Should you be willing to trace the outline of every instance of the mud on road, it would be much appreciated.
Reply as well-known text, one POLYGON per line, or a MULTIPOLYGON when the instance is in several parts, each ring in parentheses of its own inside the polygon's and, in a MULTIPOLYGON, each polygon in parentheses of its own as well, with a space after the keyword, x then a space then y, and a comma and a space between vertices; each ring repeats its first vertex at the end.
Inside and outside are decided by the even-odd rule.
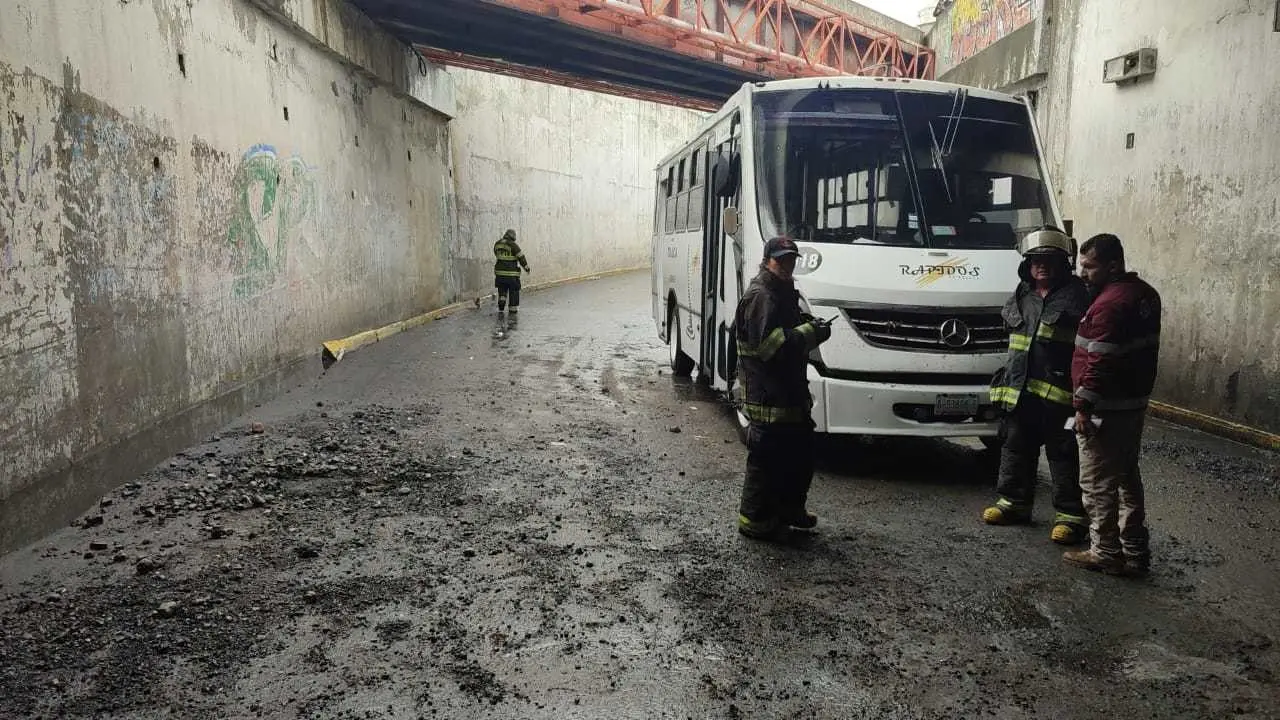
POLYGON ((648 317, 647 276, 633 275, 529 295, 519 329, 495 340, 491 309, 464 313, 367 348, 108 496, 71 526, 0 560, 0 717, 632 718, 1280 717, 1276 551, 1280 497, 1276 458, 1156 423, 1148 433, 1146 469, 1155 554, 1154 576, 1137 582, 1063 568, 1047 538, 1049 505, 1044 496, 1034 528, 988 528, 977 521, 993 487, 993 464, 976 443, 832 441, 823 445, 811 506, 823 518, 818 530, 781 547, 748 541, 732 530, 745 453, 716 399, 664 372, 665 355, 648 317))

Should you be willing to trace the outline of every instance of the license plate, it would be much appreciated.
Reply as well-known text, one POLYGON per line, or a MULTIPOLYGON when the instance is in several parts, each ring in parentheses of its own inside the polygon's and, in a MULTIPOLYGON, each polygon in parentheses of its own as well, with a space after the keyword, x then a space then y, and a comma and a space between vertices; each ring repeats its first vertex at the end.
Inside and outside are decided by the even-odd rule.
POLYGON ((977 414, 979 406, 979 395, 939 394, 935 396, 934 414, 942 416, 968 416, 977 414))

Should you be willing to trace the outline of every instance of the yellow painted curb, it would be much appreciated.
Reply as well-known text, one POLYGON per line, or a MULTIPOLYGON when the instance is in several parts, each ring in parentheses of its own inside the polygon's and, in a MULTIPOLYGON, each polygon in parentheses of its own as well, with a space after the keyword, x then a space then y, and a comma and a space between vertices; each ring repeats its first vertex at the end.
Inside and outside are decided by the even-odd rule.
MULTIPOLYGON (((471 300, 454 303, 423 314, 343 338, 322 343, 321 354, 322 366, 327 369, 342 359, 347 354, 365 345, 385 339, 400 332, 419 326, 466 308, 468 306, 477 307, 483 301, 494 297, 496 293, 487 293, 471 300)), ((606 277, 638 271, 649 267, 649 265, 610 270, 525 286, 524 291, 536 291, 573 283, 600 279, 606 277)))
POLYGON ((1274 451, 1280 451, 1280 436, 1262 430, 1209 415, 1152 400, 1150 404, 1151 414, 1164 420, 1191 427, 1253 446, 1274 451))

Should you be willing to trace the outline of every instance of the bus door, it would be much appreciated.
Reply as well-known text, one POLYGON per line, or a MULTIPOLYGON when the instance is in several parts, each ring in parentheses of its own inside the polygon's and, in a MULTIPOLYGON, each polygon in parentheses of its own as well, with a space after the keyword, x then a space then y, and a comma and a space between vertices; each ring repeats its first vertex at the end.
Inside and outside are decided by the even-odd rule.
POLYGON ((699 211, 702 215, 701 264, 702 295, 700 299, 702 318, 700 345, 702 365, 701 369, 703 378, 713 378, 717 366, 716 345, 717 318, 721 310, 717 305, 716 289, 719 270, 720 247, 719 242, 720 222, 717 199, 714 192, 714 178, 710 175, 716 166, 714 155, 704 147, 701 156, 705 161, 700 171, 707 181, 704 185, 704 197, 699 211))
POLYGON ((722 225, 724 209, 737 206, 741 188, 736 187, 739 170, 736 159, 739 145, 737 134, 739 126, 736 114, 731 123, 728 137, 711 148, 708 175, 705 230, 704 235, 705 258, 704 269, 704 313, 703 354, 705 369, 713 388, 726 391, 733 379, 736 360, 736 346, 732 326, 738 301, 744 291, 741 260, 742 250, 741 241, 726 233, 722 225), (732 192, 726 195, 716 191, 723 181, 711 174, 727 174, 732 192))

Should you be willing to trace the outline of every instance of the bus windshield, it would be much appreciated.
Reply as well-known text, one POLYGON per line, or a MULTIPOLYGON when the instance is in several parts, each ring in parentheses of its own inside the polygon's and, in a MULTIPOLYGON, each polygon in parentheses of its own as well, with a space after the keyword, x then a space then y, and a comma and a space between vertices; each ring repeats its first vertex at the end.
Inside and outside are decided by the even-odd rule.
POLYGON ((763 238, 784 235, 811 242, 965 249, 1015 249, 1026 233, 1054 221, 1028 111, 1022 103, 971 97, 964 89, 945 94, 895 90, 823 89, 757 93, 755 107, 756 183, 763 238))

